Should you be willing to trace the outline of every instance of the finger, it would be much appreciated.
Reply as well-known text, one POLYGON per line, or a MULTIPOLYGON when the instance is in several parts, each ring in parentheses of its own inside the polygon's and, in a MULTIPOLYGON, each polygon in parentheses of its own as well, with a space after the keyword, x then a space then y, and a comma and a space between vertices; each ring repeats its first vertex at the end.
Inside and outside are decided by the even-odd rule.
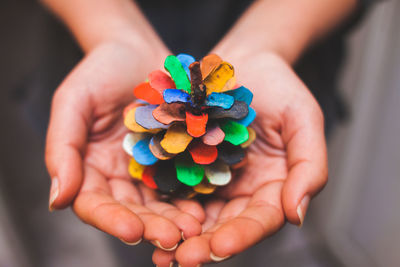
POLYGON ((205 219, 205 212, 201 204, 197 201, 193 199, 173 199, 172 202, 177 207, 184 212, 190 214, 196 218, 200 223, 203 223, 205 219))
POLYGON ((162 250, 163 249, 156 248, 153 253, 152 258, 153 263, 158 267, 172 267, 175 261, 175 252, 173 251, 170 252, 162 250))
POLYGON ((211 227, 207 232, 198 237, 191 238, 180 245, 176 252, 176 260, 184 266, 194 266, 212 261, 218 262, 226 259, 245 250, 267 236, 277 231, 284 224, 284 216, 281 204, 281 199, 282 181, 268 183, 260 188, 250 199, 242 198, 235 202, 228 203, 221 212, 215 226, 211 227), (193 250, 194 246, 196 249, 196 257, 188 256, 189 252, 193 250), (236 209, 241 210, 238 215, 236 209))
POLYGON ((212 261, 211 256, 210 241, 214 232, 226 222, 239 214, 246 207, 250 197, 243 197, 232 200, 227 203, 222 200, 214 200, 206 204, 207 217, 209 214, 212 218, 207 218, 209 226, 207 231, 198 237, 191 238, 181 244, 177 250, 176 254, 176 258, 182 266, 195 266, 212 261), (190 252, 196 250, 196 253, 190 252), (212 225, 211 222, 215 222, 212 225))
POLYGON ((119 179, 114 179, 116 178, 108 180, 108 181, 113 197, 118 201, 122 203, 126 202, 139 205, 143 205, 144 203, 141 193, 139 189, 136 185, 133 184, 131 180, 119 179))
MULTIPOLYGON (((177 227, 181 230, 181 235, 182 239, 188 238, 192 236, 199 235, 202 228, 200 223, 194 216, 189 213, 182 210, 171 204, 164 202, 158 200, 158 197, 155 191, 140 183, 139 187, 145 200, 145 206, 153 211, 158 214, 174 222, 177 227)), ((202 211, 200 204, 193 200, 184 201, 184 199, 181 203, 181 207, 185 208, 189 211, 199 213, 199 209, 202 211)))
POLYGON ((174 206, 170 204, 158 201, 152 201, 147 203, 146 202, 146 207, 158 214, 168 219, 174 223, 178 227, 181 232, 181 236, 183 240, 200 234, 202 229, 200 222, 193 216, 187 213, 183 212, 174 206))
POLYGON ((186 240, 178 247, 175 253, 175 258, 179 265, 183 267, 197 267, 197 266, 211 261, 210 252, 211 252, 209 242, 211 237, 211 233, 203 233, 202 235, 193 237, 186 240))
POLYGON ((295 114, 287 113, 286 125, 283 130, 283 138, 287 146, 288 176, 283 188, 282 199, 284 210, 288 221, 297 225, 301 225, 304 219, 309 200, 324 187, 327 181, 328 173, 327 153, 326 144, 324 133, 323 116, 318 107, 310 107, 308 110, 300 111, 295 114))
POLYGON ((203 224, 203 230, 204 232, 208 230, 211 227, 216 224, 216 222, 221 211, 225 205, 226 204, 224 200, 220 199, 216 199, 216 200, 209 201, 205 206, 206 219, 204 223, 203 224))
MULTIPOLYGON (((211 253, 211 258, 215 261, 219 261, 243 251, 268 236, 274 233, 282 227, 285 220, 281 202, 281 194, 283 183, 281 180, 275 182, 271 182, 263 186, 252 196, 244 210, 239 214, 220 226, 213 234, 210 241, 211 253)), ((239 204, 244 204, 245 200, 239 204)), ((221 211, 221 216, 225 215, 221 211)))
POLYGON ((159 196, 156 191, 153 190, 146 186, 141 183, 139 183, 138 186, 139 189, 143 198, 143 202, 144 204, 148 202, 158 200, 159 198, 159 196))
POLYGON ((85 167, 85 178, 80 192, 74 202, 73 208, 78 217, 79 217, 85 222, 103 231, 120 239, 124 242, 130 244, 135 244, 140 241, 144 231, 144 225, 138 216, 130 210, 116 201, 111 195, 110 188, 104 176, 94 169, 90 167, 85 167))
POLYGON ((80 189, 83 177, 82 164, 82 155, 86 145, 88 117, 90 112, 88 109, 91 106, 87 102, 87 98, 81 95, 83 93, 76 90, 71 90, 68 82, 66 82, 58 88, 53 98, 49 126, 46 141, 45 159, 48 170, 52 180, 52 186, 49 206, 50 210, 54 208, 56 209, 63 208, 69 205, 80 189))
MULTIPOLYGON (((204 245, 209 242, 210 236, 209 234, 202 234, 201 236, 193 237, 186 239, 191 241, 187 241, 183 242, 187 247, 192 248, 190 255, 185 255, 183 261, 185 262, 183 266, 197 266, 201 262, 208 262, 210 253, 209 246, 204 245)), ((205 224, 203 225, 203 229, 208 229, 204 227, 209 227, 215 223, 217 219, 220 212, 225 205, 225 201, 217 199, 208 202, 205 206, 206 217, 205 224)), ((153 262, 158 266, 171 266, 170 264, 176 261, 175 258, 175 253, 165 253, 161 250, 156 249, 153 254, 153 262)))
POLYGON ((210 212, 216 212, 214 211, 222 206, 222 207, 214 220, 214 222, 207 230, 207 232, 212 233, 216 231, 223 224, 239 215, 247 206, 249 202, 250 198, 251 197, 247 197, 243 196, 245 197, 239 197, 232 200, 228 202, 226 202, 222 205, 218 204, 215 204, 215 207, 211 207, 215 210, 208 208, 209 213, 210 212))
POLYGON ((164 217, 157 214, 148 208, 132 200, 132 195, 137 192, 134 186, 130 181, 121 179, 112 179, 109 181, 113 197, 133 212, 140 218, 144 225, 143 237, 148 240, 156 246, 164 250, 170 251, 176 249, 177 245, 181 238, 181 232, 177 226, 171 221, 164 217))

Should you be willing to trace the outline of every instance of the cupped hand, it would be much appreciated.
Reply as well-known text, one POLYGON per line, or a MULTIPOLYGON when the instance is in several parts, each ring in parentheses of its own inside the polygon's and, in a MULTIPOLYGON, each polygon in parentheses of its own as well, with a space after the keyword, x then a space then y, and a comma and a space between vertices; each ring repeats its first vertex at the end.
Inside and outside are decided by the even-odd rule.
POLYGON ((160 267, 169 266, 171 262, 176 261, 183 267, 197 266, 204 263, 223 260, 241 252, 279 230, 286 221, 298 225, 302 224, 310 199, 321 190, 327 181, 327 155, 322 112, 313 96, 287 63, 275 54, 260 54, 244 61, 230 61, 229 58, 223 58, 235 66, 239 82, 252 90, 254 94, 252 105, 257 112, 257 117, 252 126, 257 133, 257 140, 249 147, 247 164, 235 174, 232 182, 204 205, 206 215, 202 235, 189 238, 185 241, 173 252, 166 252, 156 248, 152 260, 160 267))
POLYGON ((201 232, 200 222, 204 220, 204 212, 200 205, 193 201, 185 200, 175 200, 172 205, 159 201, 157 194, 141 185, 133 183, 127 172, 129 159, 121 147, 122 140, 127 131, 122 123, 122 109, 133 100, 132 89, 145 79, 149 72, 160 67, 167 52, 144 51, 122 43, 106 43, 96 48, 85 57, 68 76, 56 91, 53 99, 46 145, 46 162, 52 181, 49 209, 60 209, 72 204, 75 212, 83 221, 130 244, 135 244, 143 238, 150 241, 158 247, 168 250, 174 249, 182 236, 189 237, 197 235, 201 232))

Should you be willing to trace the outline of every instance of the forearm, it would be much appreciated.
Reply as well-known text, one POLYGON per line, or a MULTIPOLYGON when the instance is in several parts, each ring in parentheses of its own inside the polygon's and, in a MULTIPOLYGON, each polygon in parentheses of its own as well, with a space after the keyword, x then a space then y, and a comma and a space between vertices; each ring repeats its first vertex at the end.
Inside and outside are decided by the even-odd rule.
POLYGON ((357 0, 258 0, 248 9, 231 30, 215 48, 214 52, 224 56, 228 57, 233 61, 239 60, 260 52, 271 51, 278 54, 290 63, 295 62, 304 49, 316 40, 331 30, 348 16, 354 10, 357 0))
POLYGON ((162 42, 134 2, 130 0, 42 0, 43 3, 59 17, 67 26, 73 34, 84 51, 87 52, 101 43, 113 41, 123 42, 134 46, 139 49, 167 51, 167 49, 162 42))

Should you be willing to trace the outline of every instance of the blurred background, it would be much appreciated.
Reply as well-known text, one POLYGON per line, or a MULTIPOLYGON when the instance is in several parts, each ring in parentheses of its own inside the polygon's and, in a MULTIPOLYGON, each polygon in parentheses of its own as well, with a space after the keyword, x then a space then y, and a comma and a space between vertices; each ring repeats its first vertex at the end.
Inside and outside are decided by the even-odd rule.
MULTIPOLYGON (((372 266, 395 267, 400 266, 400 50, 400 1, 382 1, 371 8, 358 25, 351 31, 346 40, 347 55, 340 70, 338 86, 347 106, 347 119, 332 130, 329 137, 330 180, 324 191, 312 202, 303 229, 288 225, 280 232, 249 250, 218 266, 255 266, 368 267, 372 266)), ((0 267, 6 267, 135 266, 151 266, 151 246, 145 244, 135 247, 126 246, 119 241, 80 222, 70 209, 52 213, 47 210, 49 180, 43 161, 44 139, 52 91, 62 79, 80 58, 81 53, 63 27, 35 1, 25 1, 1 0, 0 5, 0 88, 0 267)))

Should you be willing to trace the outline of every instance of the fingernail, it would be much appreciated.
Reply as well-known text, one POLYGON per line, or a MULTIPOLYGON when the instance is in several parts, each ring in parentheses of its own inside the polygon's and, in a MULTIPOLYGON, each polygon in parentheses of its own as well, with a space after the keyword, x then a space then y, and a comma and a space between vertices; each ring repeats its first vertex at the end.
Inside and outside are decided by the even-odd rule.
POLYGON ((300 203, 297 207, 297 213, 300 220, 300 224, 297 226, 302 227, 305 217, 308 206, 310 201, 310 197, 307 195, 303 197, 303 198, 300 202, 300 203))
POLYGON ((210 258, 215 262, 219 262, 224 260, 230 257, 230 255, 224 257, 220 257, 215 255, 211 252, 210 254, 210 258))
POLYGON ((142 239, 141 237, 138 241, 134 242, 129 242, 125 241, 122 239, 120 239, 122 242, 130 246, 134 246, 139 244, 140 242, 141 244, 142 239))
POLYGON ((165 251, 172 251, 176 249, 178 245, 177 243, 175 246, 174 246, 170 248, 165 248, 162 246, 158 240, 155 240, 151 241, 152 244, 165 251))
POLYGON ((184 234, 182 230, 181 234, 182 240, 185 241, 186 240, 184 234))
POLYGON ((59 182, 57 177, 54 177, 52 180, 50 191, 49 206, 49 210, 51 213, 54 209, 53 206, 54 202, 57 198, 59 194, 59 182))

